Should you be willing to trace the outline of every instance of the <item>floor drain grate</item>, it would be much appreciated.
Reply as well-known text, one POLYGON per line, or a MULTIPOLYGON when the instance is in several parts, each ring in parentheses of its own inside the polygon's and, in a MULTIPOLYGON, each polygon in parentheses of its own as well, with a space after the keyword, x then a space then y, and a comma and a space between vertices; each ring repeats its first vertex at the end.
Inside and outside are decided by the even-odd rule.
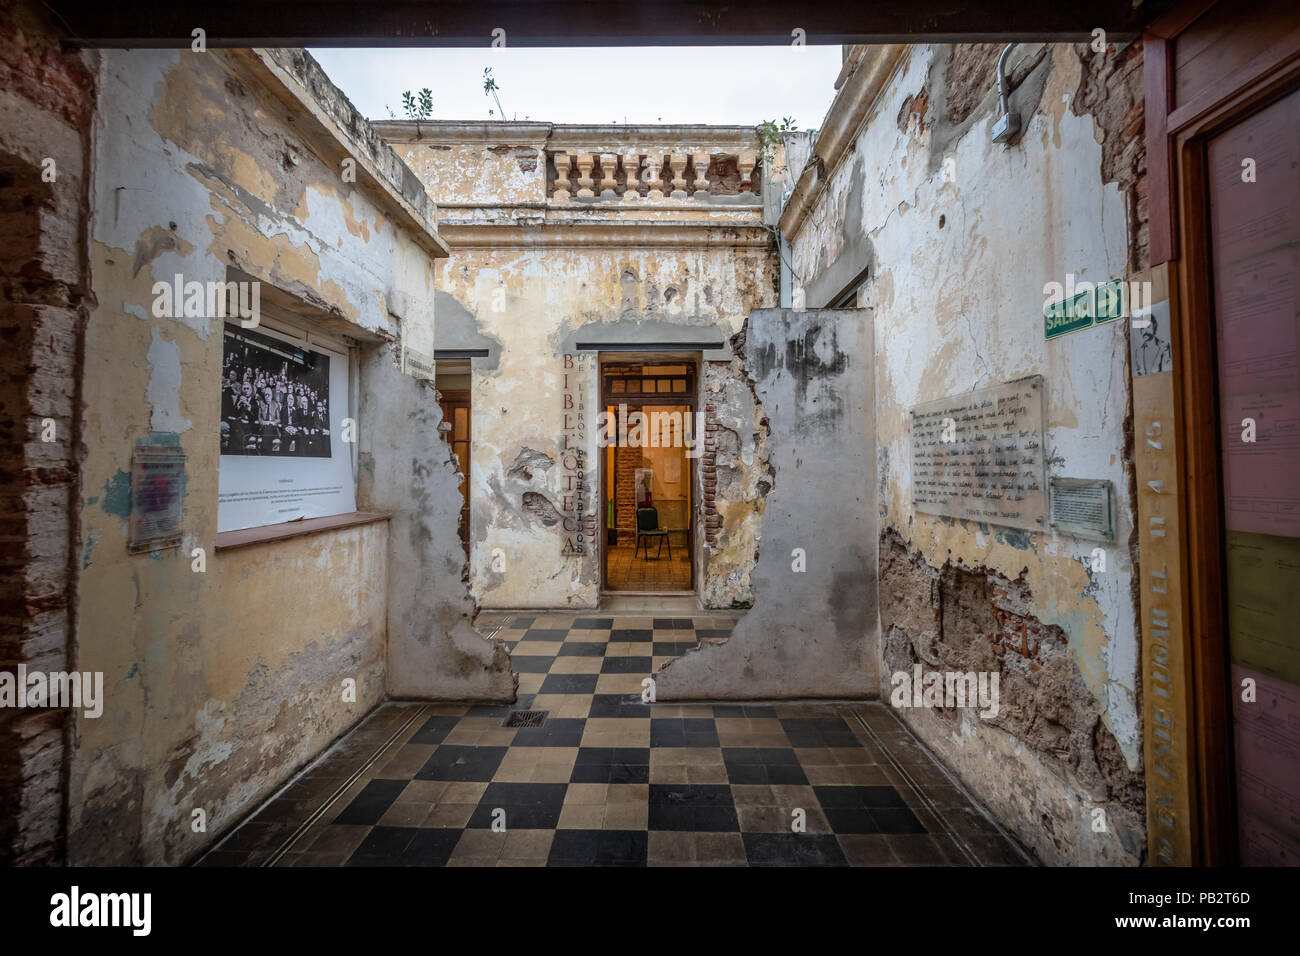
POLYGON ((509 728, 533 728, 542 726, 548 712, 543 710, 515 710, 510 713, 502 726, 509 728))

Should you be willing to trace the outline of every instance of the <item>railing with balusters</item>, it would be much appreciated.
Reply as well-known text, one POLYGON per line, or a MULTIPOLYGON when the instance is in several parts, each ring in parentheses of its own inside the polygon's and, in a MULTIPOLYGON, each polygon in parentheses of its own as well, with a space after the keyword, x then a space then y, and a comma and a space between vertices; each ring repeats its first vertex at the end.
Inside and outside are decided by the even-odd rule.
POLYGON ((720 195, 753 195, 757 199, 755 175, 756 152, 723 153, 710 151, 650 153, 612 152, 578 152, 551 150, 547 153, 556 174, 547 191, 550 201, 557 203, 576 201, 708 201, 720 195))

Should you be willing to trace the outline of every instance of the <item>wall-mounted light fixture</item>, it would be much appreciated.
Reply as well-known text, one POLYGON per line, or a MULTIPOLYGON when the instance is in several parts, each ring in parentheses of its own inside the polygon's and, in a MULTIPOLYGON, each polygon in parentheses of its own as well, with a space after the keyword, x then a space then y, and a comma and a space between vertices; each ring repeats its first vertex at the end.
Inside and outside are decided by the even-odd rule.
POLYGON ((997 84, 999 99, 1000 116, 992 128, 992 139, 993 143, 1009 144, 1016 139, 1020 131, 1020 115, 1010 112, 1008 84, 1005 69, 1006 61, 1015 43, 1009 43, 1002 52, 997 63, 997 84))

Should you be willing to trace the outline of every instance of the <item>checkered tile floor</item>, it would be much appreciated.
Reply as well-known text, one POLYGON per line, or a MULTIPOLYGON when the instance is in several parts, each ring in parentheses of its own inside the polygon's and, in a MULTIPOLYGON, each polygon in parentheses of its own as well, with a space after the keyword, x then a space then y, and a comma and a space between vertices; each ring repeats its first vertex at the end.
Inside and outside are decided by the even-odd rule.
POLYGON ((509 646, 521 681, 515 705, 391 704, 381 707, 202 860, 202 865, 412 866, 783 865, 1014 865, 1028 862, 981 810, 969 802, 884 705, 815 703, 739 704, 642 703, 642 680, 704 639, 725 640, 731 622, 724 618, 607 618, 549 614, 509 619, 496 636, 509 646), (540 727, 502 726, 514 710, 546 711, 540 727))

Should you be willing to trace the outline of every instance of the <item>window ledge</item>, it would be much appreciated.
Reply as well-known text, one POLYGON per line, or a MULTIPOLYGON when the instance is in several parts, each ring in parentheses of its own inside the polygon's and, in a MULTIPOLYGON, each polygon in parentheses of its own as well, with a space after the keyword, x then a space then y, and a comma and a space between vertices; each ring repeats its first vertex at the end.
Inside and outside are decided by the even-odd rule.
POLYGON ((217 533, 215 550, 219 552, 259 544, 288 539, 320 532, 340 529, 388 520, 391 514, 387 512, 355 512, 350 513, 217 533))

